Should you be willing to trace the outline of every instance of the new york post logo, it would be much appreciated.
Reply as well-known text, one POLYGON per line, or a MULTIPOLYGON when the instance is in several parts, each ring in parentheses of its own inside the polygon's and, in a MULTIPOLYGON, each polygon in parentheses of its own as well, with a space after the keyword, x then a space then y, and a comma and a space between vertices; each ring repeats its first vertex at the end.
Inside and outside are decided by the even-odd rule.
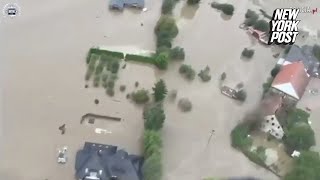
POLYGON ((289 44, 292 45, 295 41, 299 33, 298 30, 298 25, 300 21, 301 20, 297 20, 298 15, 300 11, 300 9, 294 8, 287 8, 281 9, 279 8, 274 11, 272 19, 270 22, 270 35, 268 43, 270 45, 274 43, 278 45, 282 44, 285 45, 289 44))

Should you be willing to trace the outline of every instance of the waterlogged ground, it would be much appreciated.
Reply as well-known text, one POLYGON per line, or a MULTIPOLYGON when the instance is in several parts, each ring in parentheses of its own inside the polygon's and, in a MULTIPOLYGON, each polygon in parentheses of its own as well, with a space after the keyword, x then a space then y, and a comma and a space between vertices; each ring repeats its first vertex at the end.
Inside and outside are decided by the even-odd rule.
MULTIPOLYGON (((126 9, 123 13, 112 13, 108 11, 106 1, 100 0, 93 1, 85 0, 72 1, 68 0, 49 1, 45 0, 19 1, 23 14, 14 20, 2 19, 1 26, 1 73, 2 111, 1 118, 1 148, 0 177, 9 180, 41 180, 46 178, 52 180, 70 180, 74 178, 74 153, 87 141, 118 145, 133 153, 140 153, 141 134, 143 130, 141 112, 142 108, 134 105, 125 99, 126 93, 117 92, 114 98, 107 97, 103 89, 84 88, 85 58, 87 50, 93 45, 103 45, 107 47, 132 47, 154 52, 154 42, 153 29, 159 17, 161 1, 155 0, 146 0, 148 12, 140 12, 126 9), (124 118, 120 125, 113 126, 111 135, 94 134, 94 127, 80 125, 81 116, 87 113, 94 113, 124 118), (69 162, 65 165, 56 164, 57 148, 68 145, 69 162), (57 127, 66 123, 66 134, 62 136, 57 127), (94 99, 100 99, 99 105, 94 105, 94 99)), ((195 180, 208 176, 227 176, 250 175, 272 180, 277 178, 265 170, 254 165, 241 154, 230 147, 229 133, 246 112, 257 104, 261 93, 261 85, 266 79, 276 60, 272 56, 275 50, 261 46, 238 27, 242 22, 247 8, 254 6, 249 2, 229 1, 236 6, 235 16, 228 19, 209 6, 210 1, 203 0, 198 8, 184 7, 184 0, 176 6, 175 14, 180 32, 174 43, 183 47, 187 53, 185 63, 190 64, 198 71, 208 65, 212 72, 212 80, 208 83, 201 83, 198 78, 191 83, 186 81, 177 73, 180 63, 173 63, 166 72, 160 72, 151 67, 133 63, 127 64, 126 70, 120 70, 116 88, 121 84, 127 85, 127 92, 134 91, 134 81, 140 81, 140 87, 150 89, 159 77, 165 80, 170 89, 178 89, 178 98, 187 97, 194 103, 192 112, 184 114, 178 111, 176 102, 166 101, 166 111, 167 119, 162 133, 164 140, 163 160, 164 164, 164 180, 174 180, 178 179, 195 180), (223 71, 227 73, 226 85, 232 86, 242 81, 249 94, 247 102, 241 105, 221 95, 218 88, 218 78, 223 71), (244 47, 252 47, 255 51, 254 58, 250 61, 240 60, 240 53, 244 47), (209 134, 213 128, 216 132, 208 144, 209 134)), ((275 3, 270 3, 267 7, 273 7, 275 3)), ((310 26, 316 23, 310 22, 310 26)))

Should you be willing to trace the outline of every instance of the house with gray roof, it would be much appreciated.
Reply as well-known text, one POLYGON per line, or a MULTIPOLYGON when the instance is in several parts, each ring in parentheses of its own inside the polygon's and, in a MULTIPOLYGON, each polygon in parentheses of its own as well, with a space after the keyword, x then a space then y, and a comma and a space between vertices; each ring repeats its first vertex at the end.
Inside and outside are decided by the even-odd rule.
POLYGON ((125 8, 123 7, 133 7, 140 8, 140 9, 144 8, 145 4, 144 0, 110 0, 110 2, 109 6, 111 9, 115 9, 122 10, 125 8))
POLYGON ((310 76, 320 78, 320 63, 318 59, 314 56, 313 51, 313 47, 311 46, 305 45, 301 47, 300 47, 296 45, 292 45, 288 53, 282 58, 280 58, 277 64, 282 65, 292 64, 292 63, 300 61, 304 64, 305 69, 310 76))
POLYGON ((142 180, 141 170, 143 162, 143 158, 135 155, 129 155, 126 151, 122 150, 118 150, 116 146, 85 142, 83 149, 78 151, 76 155, 76 164, 75 162, 76 176, 75 174, 77 180, 142 180))

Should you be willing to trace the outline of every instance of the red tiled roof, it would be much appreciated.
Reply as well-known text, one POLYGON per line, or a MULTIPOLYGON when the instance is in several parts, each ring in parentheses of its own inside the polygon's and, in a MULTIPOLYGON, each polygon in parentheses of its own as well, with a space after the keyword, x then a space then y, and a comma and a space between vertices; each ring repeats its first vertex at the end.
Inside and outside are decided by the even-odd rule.
POLYGON ((305 70, 304 65, 301 61, 299 61, 294 63, 283 66, 281 70, 277 75, 274 80, 271 86, 287 94, 299 99, 301 98, 305 90, 305 89, 309 82, 309 78, 305 70), (298 97, 296 97, 291 93, 294 91, 298 97), (282 87, 281 85, 285 85, 283 84, 287 85, 282 87), (287 87, 291 87, 291 89, 289 88, 287 87))

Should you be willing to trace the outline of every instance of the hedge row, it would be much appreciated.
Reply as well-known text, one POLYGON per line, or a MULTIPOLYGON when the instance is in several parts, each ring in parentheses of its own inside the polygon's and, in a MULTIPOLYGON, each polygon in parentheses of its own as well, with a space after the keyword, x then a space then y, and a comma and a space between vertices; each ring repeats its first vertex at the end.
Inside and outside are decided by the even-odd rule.
POLYGON ((126 54, 125 59, 127 61, 134 61, 144 63, 155 64, 155 58, 146 56, 138 55, 130 54, 126 54))
POLYGON ((124 53, 115 51, 104 50, 96 48, 90 48, 89 52, 88 53, 87 59, 87 63, 89 63, 91 55, 91 54, 95 54, 101 56, 103 55, 112 57, 122 59, 124 59, 124 53))

